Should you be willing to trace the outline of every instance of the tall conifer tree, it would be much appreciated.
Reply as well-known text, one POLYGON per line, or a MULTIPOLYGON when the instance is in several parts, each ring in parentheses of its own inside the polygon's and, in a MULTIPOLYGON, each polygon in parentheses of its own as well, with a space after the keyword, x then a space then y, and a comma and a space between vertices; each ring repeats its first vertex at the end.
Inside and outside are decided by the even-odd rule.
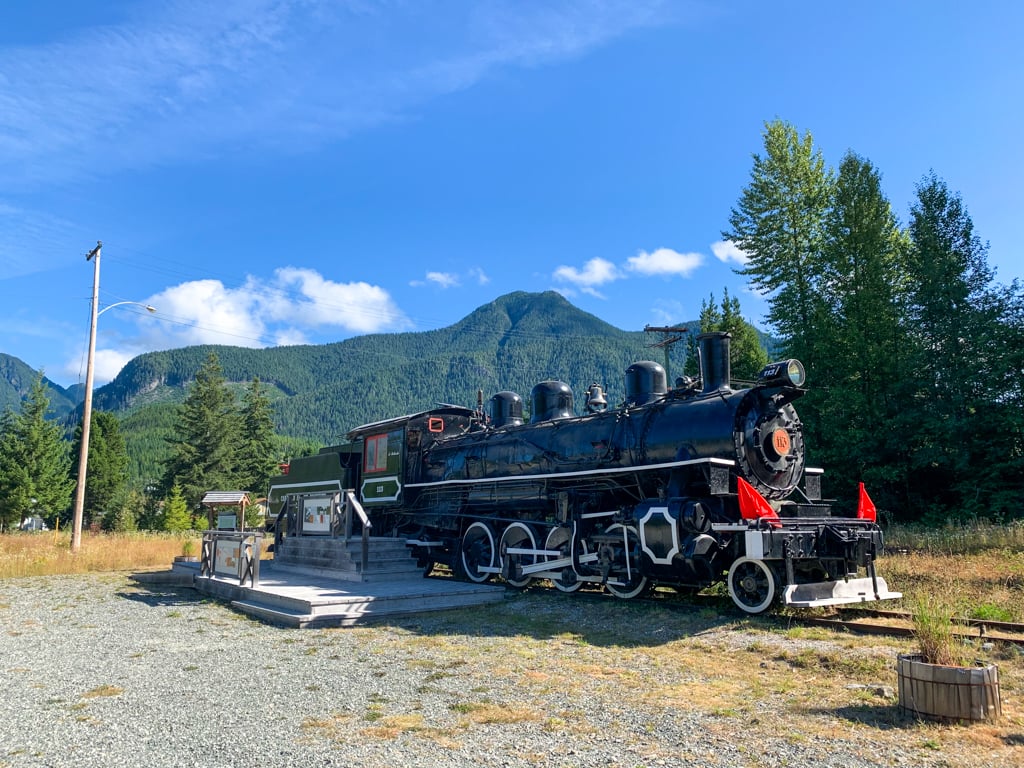
POLYGON ((236 452, 239 424, 234 399, 227 387, 217 355, 212 352, 197 373, 195 380, 179 410, 179 420, 175 434, 170 440, 172 453, 165 465, 163 487, 168 490, 177 482, 190 509, 196 508, 204 493, 211 490, 232 490, 237 485, 236 452))
POLYGON ((259 494, 265 493, 268 489, 270 477, 277 473, 278 463, 275 453, 275 432, 271 412, 271 404, 260 384, 259 377, 254 377, 244 396, 240 416, 240 431, 238 447, 239 463, 239 476, 242 489, 249 490, 259 494))
POLYGON ((908 319, 906 331, 912 350, 902 376, 905 403, 926 402, 928 408, 905 408, 904 413, 917 415, 913 423, 902 422, 908 433, 909 502, 935 521, 1020 514, 1018 501, 1009 500, 999 489, 1008 483, 1021 487, 1021 418, 1008 403, 1013 399, 1005 384, 1009 365, 1013 365, 1013 349, 1021 340, 1014 321, 1013 291, 1002 292, 992 287, 993 274, 987 263, 987 248, 975 233, 973 223, 960 198, 932 172, 917 187, 917 198, 911 210, 908 319))
MULTIPOLYGON (((97 520, 120 504, 127 490, 128 480, 127 474, 129 461, 119 421, 113 413, 93 410, 90 434, 84 510, 86 523, 97 520)), ((80 449, 82 428, 80 424, 76 429, 71 454, 77 456, 80 449)), ((72 476, 77 482, 77 465, 72 470, 72 476)))
POLYGON ((731 334, 730 345, 730 359, 731 375, 733 379, 750 381, 754 379, 769 361, 768 355, 755 328, 742 317, 739 299, 730 296, 726 288, 721 304, 717 304, 713 293, 708 300, 703 301, 699 320, 700 328, 689 334, 687 341, 688 350, 686 372, 693 377, 698 370, 696 336, 700 333, 723 331, 731 334))
POLYGON ((59 425, 46 419, 49 402, 41 373, 34 382, 27 397, 23 402, 19 413, 4 412, 0 437, 0 520, 6 528, 16 527, 23 518, 34 512, 50 519, 64 515, 70 503, 74 484, 70 477, 70 460, 67 443, 59 425))
POLYGON ((764 135, 765 155, 755 154, 751 178, 729 218, 730 230, 721 232, 724 238, 733 242, 749 257, 749 262, 737 273, 749 277, 755 289, 768 293, 768 320, 782 338, 788 355, 800 358, 812 368, 818 362, 821 340, 819 330, 826 309, 818 291, 825 237, 824 222, 833 192, 834 180, 809 132, 800 137, 792 124, 777 120, 766 124, 764 135))
POLYGON ((896 503, 894 492, 900 485, 902 439, 893 426, 898 407, 896 393, 905 344, 902 339, 900 314, 905 292, 907 241, 881 188, 881 176, 870 162, 849 151, 840 164, 833 203, 826 219, 826 248, 819 285, 824 304, 828 307, 827 334, 830 339, 830 364, 818 370, 808 402, 818 410, 822 460, 830 466, 831 496, 850 497, 857 481, 868 481, 878 502, 890 508, 896 503))

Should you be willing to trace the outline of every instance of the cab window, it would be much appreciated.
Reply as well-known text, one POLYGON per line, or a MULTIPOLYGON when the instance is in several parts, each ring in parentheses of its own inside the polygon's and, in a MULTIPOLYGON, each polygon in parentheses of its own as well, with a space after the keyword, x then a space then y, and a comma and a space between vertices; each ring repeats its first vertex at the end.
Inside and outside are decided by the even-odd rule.
POLYGON ((387 470, 388 436, 385 434, 366 438, 364 461, 364 471, 369 473, 387 470))

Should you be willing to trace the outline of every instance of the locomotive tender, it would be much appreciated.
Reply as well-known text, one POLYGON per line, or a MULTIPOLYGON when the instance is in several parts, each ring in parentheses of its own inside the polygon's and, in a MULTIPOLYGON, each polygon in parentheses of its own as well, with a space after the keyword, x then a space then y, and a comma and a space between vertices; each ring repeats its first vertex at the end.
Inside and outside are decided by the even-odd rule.
POLYGON ((330 532, 314 525, 350 489, 372 522, 373 533, 404 537, 427 573, 435 562, 449 565, 458 577, 481 583, 500 575, 510 586, 524 587, 535 579, 546 579, 564 593, 599 585, 622 599, 640 595, 654 583, 694 591, 724 580, 735 605, 749 613, 761 613, 776 603, 805 607, 898 598, 874 571, 883 540, 873 506, 861 483, 857 517, 837 517, 820 492, 821 470, 806 467, 802 427, 792 403, 803 394, 804 369, 796 359, 769 364, 751 388, 730 388, 729 334, 711 333, 698 336, 701 374, 697 383, 684 379, 669 389, 664 368, 653 362, 639 362, 627 368, 625 403, 609 409, 600 385, 588 388, 585 415, 574 415, 572 390, 563 382, 545 381, 533 388, 530 418, 524 420, 522 399, 513 392, 499 392, 490 399, 490 416, 484 414, 480 395, 477 409, 451 405, 358 427, 346 435, 349 442, 291 462, 285 474, 271 480, 271 510, 309 522, 308 531, 330 532))

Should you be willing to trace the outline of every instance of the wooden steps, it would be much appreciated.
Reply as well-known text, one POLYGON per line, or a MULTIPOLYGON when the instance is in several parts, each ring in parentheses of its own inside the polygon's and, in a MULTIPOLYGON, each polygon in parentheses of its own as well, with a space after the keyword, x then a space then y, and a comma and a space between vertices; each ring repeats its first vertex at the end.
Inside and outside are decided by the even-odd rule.
POLYGON ((392 581, 422 578, 422 572, 402 538, 371 537, 368 541, 368 554, 366 570, 362 569, 362 540, 358 538, 348 539, 306 536, 286 538, 274 552, 275 566, 293 569, 295 573, 357 582, 392 581))

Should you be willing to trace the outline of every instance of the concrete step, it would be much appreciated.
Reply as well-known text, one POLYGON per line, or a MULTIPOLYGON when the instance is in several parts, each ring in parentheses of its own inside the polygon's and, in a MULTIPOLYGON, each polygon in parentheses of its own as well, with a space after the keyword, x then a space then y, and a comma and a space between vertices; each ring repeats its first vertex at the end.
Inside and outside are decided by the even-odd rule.
POLYGON ((247 614, 276 625, 295 628, 340 627, 352 626, 369 621, 435 611, 477 606, 504 600, 504 590, 482 593, 434 594, 427 600, 423 594, 411 594, 403 596, 371 596, 353 595, 344 600, 318 604, 306 603, 295 599, 280 601, 261 595, 257 598, 231 601, 232 607, 247 614))
POLYGON ((196 576, 193 586, 196 590, 229 602, 236 609, 261 620, 287 627, 343 627, 394 616, 484 605, 502 601, 508 592, 501 586, 463 582, 448 578, 424 578, 421 573, 416 579, 390 579, 372 582, 356 582, 339 578, 336 572, 320 573, 316 569, 284 567, 272 560, 261 563, 260 582, 254 587, 239 584, 233 579, 196 576))

